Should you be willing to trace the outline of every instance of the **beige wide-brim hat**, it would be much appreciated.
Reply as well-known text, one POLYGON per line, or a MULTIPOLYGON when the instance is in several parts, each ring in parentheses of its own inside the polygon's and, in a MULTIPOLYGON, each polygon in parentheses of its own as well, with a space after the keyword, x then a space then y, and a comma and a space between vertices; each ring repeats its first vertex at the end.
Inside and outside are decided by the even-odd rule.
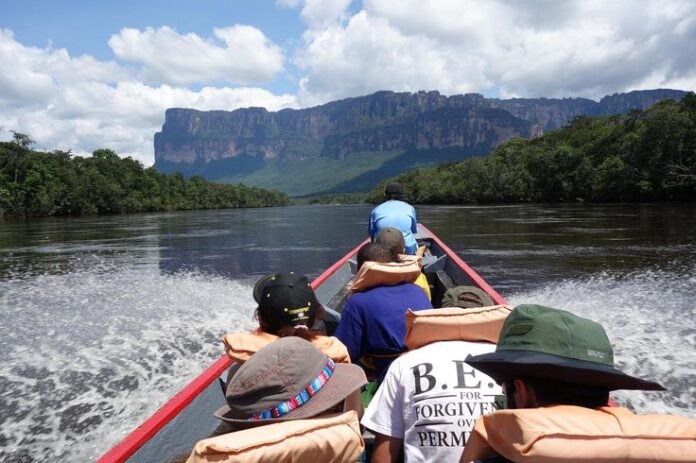
POLYGON ((330 359, 310 342, 297 337, 285 337, 273 342, 261 349, 239 368, 229 381, 226 391, 227 404, 214 412, 217 418, 236 427, 249 427, 278 422, 314 417, 338 405, 354 392, 360 389, 367 381, 364 371, 358 366, 351 364, 335 364, 333 372, 324 385, 303 404, 279 417, 257 420, 250 419, 253 415, 261 413, 295 397, 314 380, 321 375, 330 359))

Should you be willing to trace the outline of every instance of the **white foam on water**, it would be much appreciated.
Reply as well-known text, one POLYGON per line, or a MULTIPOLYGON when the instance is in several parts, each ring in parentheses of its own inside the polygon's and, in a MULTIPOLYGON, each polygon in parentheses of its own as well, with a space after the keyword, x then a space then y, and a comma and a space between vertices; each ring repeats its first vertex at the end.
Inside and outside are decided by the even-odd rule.
MULTIPOLYGON (((221 334, 253 327, 252 281, 238 281, 197 273, 163 274, 156 265, 124 265, 118 259, 82 256, 60 265, 62 272, 21 272, 0 281, 0 308, 4 323, 0 324, 0 348, 4 352, 0 364, 0 461, 92 461, 112 447, 222 354, 221 334)), ((619 392, 612 397, 640 412, 663 412, 692 416, 696 395, 696 267, 677 264, 630 273, 611 271, 580 278, 554 281, 532 291, 515 293, 508 300, 514 304, 533 302, 563 308, 603 323, 613 341, 618 365, 630 373, 662 382, 670 391, 665 393, 619 392)))
POLYGON ((630 374, 647 379, 656 380, 667 388, 667 392, 618 391, 611 394, 616 401, 639 412, 650 413, 670 413, 693 417, 696 395, 696 265, 675 263, 671 265, 628 273, 604 272, 580 279, 566 279, 548 283, 535 290, 514 294, 507 299, 511 304, 536 303, 567 310, 603 324, 614 347, 615 361, 618 367, 630 374))
POLYGON ((195 273, 161 274, 158 268, 112 268, 104 262, 98 268, 85 268, 69 274, 43 275, 30 279, 0 282, 0 303, 5 321, 0 328, 4 358, 0 363, 0 461, 93 461, 124 437, 224 352, 219 337, 226 332, 245 330, 252 328, 254 303, 251 297, 251 282, 235 281, 195 273))

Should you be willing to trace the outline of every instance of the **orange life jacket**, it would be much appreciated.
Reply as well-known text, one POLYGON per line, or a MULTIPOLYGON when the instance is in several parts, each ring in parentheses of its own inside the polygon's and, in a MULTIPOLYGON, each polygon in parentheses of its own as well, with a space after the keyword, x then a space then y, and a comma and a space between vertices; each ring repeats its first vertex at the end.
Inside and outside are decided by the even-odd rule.
MULTIPOLYGON (((229 358, 238 363, 243 363, 248 360, 251 356, 263 347, 278 339, 278 336, 258 330, 252 332, 248 332, 228 334, 222 337, 222 341, 225 346, 226 353, 229 358)), ((311 342, 320 350, 326 354, 333 360, 340 363, 351 363, 350 357, 346 347, 341 341, 334 337, 324 336, 316 336, 311 342)))
POLYGON ((635 415, 627 409, 619 407, 602 407, 596 410, 575 406, 559 405, 532 409, 501 410, 479 418, 468 440, 460 462, 468 462, 500 455, 514 462, 544 463, 553 462, 621 463, 628 462, 696 462, 696 420, 676 416, 662 415, 635 415))
POLYGON ((508 314, 512 311, 512 307, 508 305, 498 305, 486 307, 465 309, 457 307, 425 310, 415 312, 410 310, 406 311, 406 333, 404 342, 409 350, 413 350, 436 341, 450 341, 454 340, 471 341, 482 341, 497 343, 502 326, 508 314))
POLYGON ((186 463, 245 463, 268 462, 324 462, 353 463, 357 461, 365 448, 360 429, 357 412, 352 410, 343 414, 302 420, 291 420, 238 431, 202 440, 197 443, 186 463))
POLYGON ((348 294, 365 291, 379 285, 395 285, 405 283, 414 283, 421 274, 421 269, 418 260, 412 259, 402 262, 379 263, 370 261, 365 262, 359 270, 348 294))
POLYGON ((422 259, 422 255, 421 255, 420 255, 398 254, 398 258, 400 262, 414 262, 414 261, 418 263, 421 268, 423 266, 421 265, 422 259))

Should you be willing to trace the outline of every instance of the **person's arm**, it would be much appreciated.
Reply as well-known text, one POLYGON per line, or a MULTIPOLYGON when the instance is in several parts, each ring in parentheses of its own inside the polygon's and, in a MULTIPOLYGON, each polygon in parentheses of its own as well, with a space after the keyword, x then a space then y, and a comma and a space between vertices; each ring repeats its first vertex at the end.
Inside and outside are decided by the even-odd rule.
POLYGON ((395 462, 401 454, 405 432, 405 425, 403 413, 404 401, 404 383, 402 379, 402 363, 399 358, 390 365, 383 381, 366 410, 360 423, 375 434, 375 443, 372 462, 395 462))
POLYGON ((368 226, 368 234, 370 238, 374 241, 375 237, 375 215, 374 210, 373 210, 370 215, 368 226))
POLYGON ((412 211, 411 220, 411 232, 415 234, 416 233, 418 232, 417 223, 416 213, 415 208, 411 207, 412 211))
POLYGON ((392 463, 396 462, 403 448, 403 439, 393 437, 378 433, 375 433, 375 441, 373 454, 371 459, 371 463, 392 463))

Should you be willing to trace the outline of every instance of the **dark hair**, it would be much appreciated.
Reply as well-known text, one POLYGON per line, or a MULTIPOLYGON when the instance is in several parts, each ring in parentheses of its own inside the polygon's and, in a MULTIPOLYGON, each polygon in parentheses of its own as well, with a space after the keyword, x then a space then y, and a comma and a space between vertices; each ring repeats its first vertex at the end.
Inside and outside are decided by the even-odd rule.
POLYGON ((386 227, 379 232, 375 238, 374 242, 382 244, 390 248, 396 255, 404 253, 405 249, 405 241, 402 232, 398 228, 392 227, 386 227))
MULTIPOLYGON (((607 405, 609 398, 609 390, 602 388, 597 388, 567 383, 559 381, 535 378, 519 378, 527 384, 535 393, 537 401, 537 406, 562 405, 573 405, 592 409, 607 405)), ((512 384, 515 380, 505 383, 512 384)))
POLYGON ((368 243, 361 247, 357 254, 357 259, 358 269, 361 268, 364 263, 368 261, 379 262, 385 263, 397 261, 397 256, 392 249, 385 245, 373 242, 372 243, 368 243))
POLYGON ((316 309, 310 313, 307 328, 290 325, 275 326, 266 322, 262 317, 261 313, 257 307, 255 312, 255 316, 262 331, 275 335, 279 337, 296 336, 304 339, 310 341, 317 337, 320 333, 312 328, 316 322, 324 319, 324 309, 322 305, 319 305, 316 309))
POLYGON ((387 200, 402 200, 404 196, 404 190, 401 184, 397 182, 394 182, 387 185, 384 192, 384 195, 387 200))

